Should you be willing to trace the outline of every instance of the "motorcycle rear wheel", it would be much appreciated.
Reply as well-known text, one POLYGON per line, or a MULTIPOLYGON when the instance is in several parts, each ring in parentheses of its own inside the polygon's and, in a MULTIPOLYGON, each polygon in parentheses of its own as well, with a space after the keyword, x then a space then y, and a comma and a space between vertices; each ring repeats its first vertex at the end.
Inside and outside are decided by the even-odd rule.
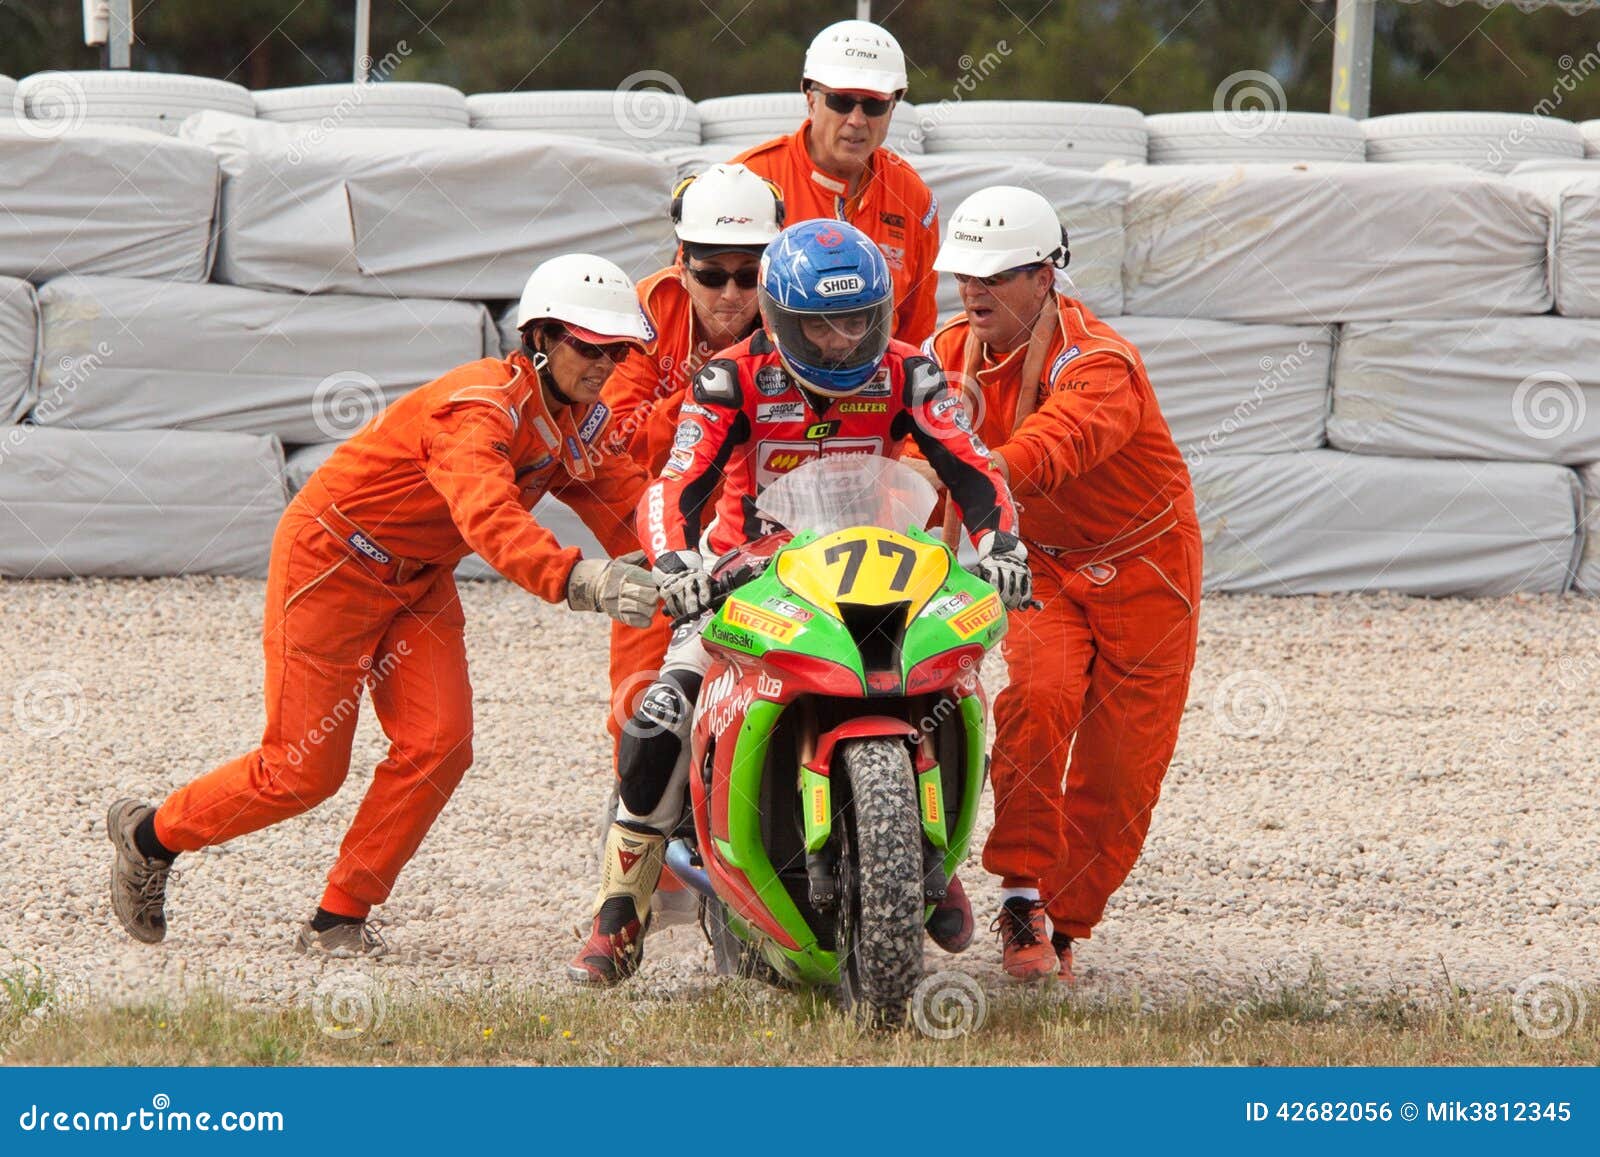
POLYGON ((850 799, 836 818, 841 840, 841 887, 836 919, 836 942, 839 961, 841 1003, 875 1026, 895 1028, 904 1024, 908 999, 923 973, 923 914, 921 826, 910 756, 903 740, 874 737, 847 741, 839 747, 850 799))

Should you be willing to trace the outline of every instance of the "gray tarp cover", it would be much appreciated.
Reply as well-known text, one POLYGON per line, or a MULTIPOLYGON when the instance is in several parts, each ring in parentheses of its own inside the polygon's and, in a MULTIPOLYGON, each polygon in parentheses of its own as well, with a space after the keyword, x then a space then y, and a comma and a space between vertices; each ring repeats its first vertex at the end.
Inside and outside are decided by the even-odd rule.
POLYGON ((1592 464, 1578 470, 1584 497, 1584 519, 1585 531, 1582 555, 1576 581, 1576 589, 1586 594, 1600 595, 1600 464, 1592 464))
POLYGON ((1360 453, 1420 457, 1559 462, 1572 465, 1600 460, 1600 322, 1546 316, 1447 322, 1416 321, 1349 325, 1342 331, 1334 372, 1334 402, 1328 425, 1329 442, 1336 447, 1360 453))
POLYGON ((50 281, 40 291, 43 355, 36 420, 43 425, 109 429, 192 428, 276 435, 285 442, 309 442, 350 434, 393 399, 455 367, 481 358, 493 332, 486 310, 476 303, 331 295, 303 296, 211 284, 157 283, 128 279, 66 277, 50 281))
POLYGON ((0 266, 0 272, 38 282, 66 272, 193 281, 205 281, 210 265, 211 234, 219 183, 217 158, 205 149, 155 132, 104 125, 89 125, 41 140, 0 116, 0 266))
POLYGON ((185 574, 264 576, 274 529, 285 505, 282 448, 275 438, 239 434, 183 431, 116 432, 64 430, 19 426, 0 431, 0 575, 21 577, 150 576, 185 574))
POLYGON ((495 299, 517 298, 534 266, 546 258, 578 250, 606 256, 637 278, 664 264, 672 254, 672 225, 666 212, 675 169, 647 155, 553 134, 439 129, 323 129, 318 125, 281 124, 208 112, 189 118, 182 131, 185 139, 214 149, 225 171, 216 280, 253 287, 402 296, 495 299))
POLYGON ((1548 161, 1520 164, 1508 178, 1512 183, 1535 192, 1546 200, 1552 214, 1550 276, 1557 312, 1570 317, 1600 318, 1600 162, 1548 161))
POLYGON ((1577 564, 1579 495, 1577 474, 1569 468, 1545 464, 1438 461, 1355 456, 1330 449, 1278 455, 1210 456, 1192 467, 1205 551, 1205 584, 1211 590, 1282 594, 1382 590, 1418 595, 1498 595, 1516 591, 1557 592, 1567 588, 1577 564))
POLYGON ((0 425, 18 421, 32 405, 37 357, 37 304, 34 290, 29 282, 0 275, 0 425))
POLYGON ((1126 209, 1125 312, 1137 314, 1301 323, 1428 317, 1444 318, 1545 313, 1552 304, 1546 280, 1546 253, 1551 211, 1538 195, 1498 177, 1448 165, 1284 164, 1127 166, 1114 171, 1133 182, 1126 209))
MULTIPOLYGON (((953 212, 963 199, 990 185, 1014 185, 1034 190, 1049 200, 1070 232, 1071 263, 1068 271, 1078 297, 1097 313, 1108 317, 1124 312, 1122 277, 1124 205, 1128 196, 1128 183, 1114 177, 1026 160, 1012 160, 996 153, 941 153, 906 157, 937 197, 941 241, 953 212)), ((961 309, 953 277, 941 274, 938 297, 940 318, 947 318, 961 309)))
POLYGON ((1164 416, 1183 455, 1191 461, 1210 453, 1270 453, 1316 448, 1324 443, 1333 331, 1323 326, 1244 325, 1201 319, 1152 318, 1127 315, 1111 322, 1141 353, 1164 416))

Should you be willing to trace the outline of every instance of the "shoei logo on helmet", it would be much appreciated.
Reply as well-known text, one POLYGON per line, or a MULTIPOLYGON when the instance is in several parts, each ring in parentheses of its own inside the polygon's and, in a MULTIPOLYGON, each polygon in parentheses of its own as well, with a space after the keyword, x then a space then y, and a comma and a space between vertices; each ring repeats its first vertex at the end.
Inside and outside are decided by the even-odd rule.
POLYGON ((865 286, 864 279, 856 274, 822 278, 816 283, 815 292, 824 297, 835 297, 851 295, 861 292, 865 286))
POLYGON ((825 248, 835 248, 844 242, 844 234, 836 229, 829 228, 817 233, 815 239, 819 245, 825 248))

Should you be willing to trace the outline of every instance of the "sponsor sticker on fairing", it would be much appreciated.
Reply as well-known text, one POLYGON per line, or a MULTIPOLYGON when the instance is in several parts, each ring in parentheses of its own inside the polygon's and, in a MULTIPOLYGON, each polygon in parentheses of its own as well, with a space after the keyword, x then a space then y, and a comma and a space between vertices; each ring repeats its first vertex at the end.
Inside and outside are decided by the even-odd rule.
POLYGON ((762 605, 785 617, 802 623, 808 621, 813 617, 811 612, 787 600, 775 596, 767 598, 762 605))
POLYGON ((700 442, 704 436, 704 428, 697 422, 693 420, 687 420, 680 423, 676 431, 674 439, 674 448, 688 449, 700 442))
POLYGON ((771 423, 801 421, 804 417, 804 403, 797 401, 792 402, 760 403, 757 407, 757 421, 771 423))
POLYGON ((781 395, 790 388, 790 382, 782 368, 774 365, 764 367, 756 373, 754 380, 757 391, 763 396, 774 397, 781 395))
POLYGON ((997 621, 1001 615, 1001 604, 997 594, 991 593, 971 607, 950 618, 948 622, 952 629, 963 639, 970 638, 997 621))
POLYGON ((724 605, 722 614, 724 621, 732 625, 745 628, 786 643, 792 640, 802 628, 799 622, 782 617, 735 599, 729 599, 724 605))
POLYGON ((930 613, 940 617, 946 617, 972 604, 973 600, 971 593, 960 591, 952 594, 934 603, 930 608, 930 613))

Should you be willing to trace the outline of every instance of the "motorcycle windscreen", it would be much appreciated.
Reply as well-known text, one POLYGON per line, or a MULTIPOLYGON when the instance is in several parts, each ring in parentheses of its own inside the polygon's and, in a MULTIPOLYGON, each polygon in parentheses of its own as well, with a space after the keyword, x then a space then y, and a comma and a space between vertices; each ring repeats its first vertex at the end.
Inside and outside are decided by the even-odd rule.
POLYGON ((757 497, 758 514, 798 535, 809 530, 823 536, 850 527, 871 526, 898 532, 925 527, 938 499, 935 490, 915 470, 885 456, 861 454, 823 455, 777 478, 757 497))

